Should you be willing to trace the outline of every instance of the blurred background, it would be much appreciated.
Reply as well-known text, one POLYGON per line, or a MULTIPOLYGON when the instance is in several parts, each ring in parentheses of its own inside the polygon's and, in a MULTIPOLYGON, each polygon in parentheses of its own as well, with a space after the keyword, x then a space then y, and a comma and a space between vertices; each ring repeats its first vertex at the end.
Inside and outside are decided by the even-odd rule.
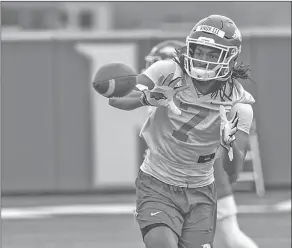
POLYGON ((151 29, 164 29, 175 30, 182 29, 188 32, 197 21, 208 15, 215 13, 219 13, 234 19, 240 28, 259 27, 285 27, 289 28, 291 24, 291 11, 289 2, 213 2, 209 3, 203 2, 168 2, 166 7, 165 2, 98 2, 58 2, 2 2, 2 29, 29 30, 89 30, 93 31, 114 30, 151 29))
POLYGON ((1 151, 2 237, 3 247, 109 247, 143 247, 138 228, 132 216, 135 201, 134 194, 134 182, 143 157, 145 145, 138 135, 141 126, 146 119, 147 111, 142 108, 129 112, 125 112, 109 107, 107 100, 94 92, 91 82, 94 74, 103 63, 122 62, 140 71, 145 67, 144 59, 154 45, 165 39, 176 39, 184 41, 194 24, 202 18, 211 14, 226 15, 235 21, 243 36, 243 47, 240 59, 251 66, 251 78, 256 82, 242 81, 243 86, 255 97, 254 111, 255 116, 249 151, 244 170, 234 190, 239 207, 240 221, 244 228, 263 247, 291 247, 291 225, 290 221, 291 201, 291 27, 291 2, 1 2, 1 151), (254 213, 261 213, 255 224, 254 213), (276 224, 280 227, 275 231, 271 226, 276 224))

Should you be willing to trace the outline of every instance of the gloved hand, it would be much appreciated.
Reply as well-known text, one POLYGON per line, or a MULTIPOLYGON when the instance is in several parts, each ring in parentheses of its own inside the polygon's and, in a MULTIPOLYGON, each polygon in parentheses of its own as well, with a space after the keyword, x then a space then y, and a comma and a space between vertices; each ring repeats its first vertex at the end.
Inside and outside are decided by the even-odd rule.
POLYGON ((183 86, 175 87, 175 85, 183 78, 181 77, 177 77, 173 79, 174 73, 170 73, 166 78, 162 75, 160 76, 156 85, 155 86, 152 90, 145 89, 142 91, 143 93, 141 101, 144 105, 148 105, 158 107, 169 107, 172 112, 180 116, 181 112, 179 109, 175 104, 173 99, 177 93, 184 90, 188 88, 190 86, 183 86))
POLYGON ((237 111, 236 113, 231 121, 228 121, 225 108, 221 105, 220 106, 220 116, 221 120, 220 129, 220 144, 228 151, 228 155, 231 162, 233 159, 233 150, 231 146, 231 144, 235 139, 235 134, 237 131, 237 125, 239 120, 239 116, 237 111))

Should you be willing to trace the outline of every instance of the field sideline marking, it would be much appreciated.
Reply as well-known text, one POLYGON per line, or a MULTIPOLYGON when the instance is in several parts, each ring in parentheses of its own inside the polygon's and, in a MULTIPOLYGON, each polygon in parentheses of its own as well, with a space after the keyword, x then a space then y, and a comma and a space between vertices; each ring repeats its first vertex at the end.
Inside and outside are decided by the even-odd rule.
POLYGON ((283 201, 278 203, 275 205, 278 210, 281 211, 290 211, 291 213, 291 199, 289 200, 283 201))
MULTIPOLYGON (((99 204, 85 205, 81 204, 79 205, 48 206, 29 207, 15 208, 2 208, 1 213, 1 219, 5 220, 12 219, 25 219, 44 218, 48 218, 56 216, 77 215, 95 215, 99 214, 104 215, 113 215, 134 214, 135 206, 134 204, 99 204)), ((238 214, 259 213, 268 213, 287 212, 291 212, 291 200, 287 200, 273 205, 238 205, 238 214)))

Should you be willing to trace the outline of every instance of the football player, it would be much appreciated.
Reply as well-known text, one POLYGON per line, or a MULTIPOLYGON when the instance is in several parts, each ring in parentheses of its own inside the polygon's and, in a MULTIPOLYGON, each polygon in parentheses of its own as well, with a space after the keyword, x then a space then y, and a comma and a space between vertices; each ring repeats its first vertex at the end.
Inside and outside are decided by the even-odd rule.
POLYGON ((239 30, 233 21, 225 16, 211 15, 201 20, 194 26, 186 40, 186 47, 179 52, 176 60, 164 60, 154 63, 142 73, 137 76, 137 85, 142 85, 125 98, 117 99, 109 99, 109 104, 114 107, 125 110, 130 110, 145 106, 156 107, 143 126, 140 134, 146 141, 149 151, 141 167, 135 182, 136 188, 136 218, 141 230, 144 242, 147 248, 203 248, 209 248, 213 247, 217 210, 217 196, 214 178, 214 161, 219 160, 231 181, 235 181, 244 161, 248 145, 249 131, 253 117, 253 111, 251 106, 254 102, 252 95, 246 91, 236 79, 248 79, 247 67, 236 65, 241 49, 242 38, 239 30))
MULTIPOLYGON (((247 235, 243 233, 239 227, 236 214, 237 214, 237 208, 235 202, 231 184, 227 174, 224 170, 220 159, 216 159, 214 163, 214 174, 216 186, 217 194, 217 223, 214 243, 216 248, 256 248, 258 247, 247 235)), ((174 40, 167 40, 157 44, 145 58, 147 68, 155 62, 162 60, 175 59, 177 51, 185 49, 185 45, 183 42, 174 40)), ((149 110, 150 114, 152 109, 150 106, 149 110)))

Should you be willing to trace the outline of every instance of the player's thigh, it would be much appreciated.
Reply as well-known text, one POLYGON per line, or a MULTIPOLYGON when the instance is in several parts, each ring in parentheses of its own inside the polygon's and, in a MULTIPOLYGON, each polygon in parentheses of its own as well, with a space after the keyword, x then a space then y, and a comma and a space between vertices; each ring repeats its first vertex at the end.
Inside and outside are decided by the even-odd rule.
POLYGON ((165 225, 157 225, 159 226, 155 226, 148 231, 144 237, 144 241, 146 248, 177 248, 178 246, 178 237, 176 233, 167 226, 165 225))
MULTIPOLYGON (((182 234, 179 241, 179 248, 211 248, 213 244, 215 230, 216 230, 216 218, 217 213, 216 208, 216 192, 215 185, 213 184, 203 187, 197 194, 198 201, 192 208, 192 209, 186 217, 184 225, 182 230, 182 234)), ((195 192, 193 197, 196 197, 195 192)))
POLYGON ((140 171, 137 178, 135 183, 136 187, 136 219, 140 227, 143 238, 147 235, 146 234, 156 227, 160 225, 167 227, 179 236, 181 235, 181 231, 183 223, 183 218, 181 214, 174 203, 173 193, 168 185, 141 171, 140 171))

